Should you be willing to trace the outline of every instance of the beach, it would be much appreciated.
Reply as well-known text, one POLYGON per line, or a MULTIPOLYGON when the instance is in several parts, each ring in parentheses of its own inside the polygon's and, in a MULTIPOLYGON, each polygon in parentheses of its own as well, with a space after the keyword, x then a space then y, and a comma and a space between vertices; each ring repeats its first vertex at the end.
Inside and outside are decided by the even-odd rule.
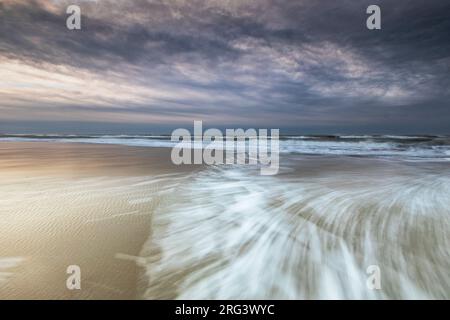
POLYGON ((431 138, 382 138, 322 138, 300 137, 283 140, 279 174, 274 176, 261 176, 258 166, 243 165, 203 166, 188 165, 174 166, 170 160, 170 145, 155 148, 168 142, 151 138, 92 138, 93 144, 63 137, 58 141, 43 141, 42 137, 32 139, 20 137, 21 141, 0 141, 0 217, 0 298, 9 299, 441 299, 450 297, 450 175, 447 146, 430 142, 431 138), (69 290, 66 285, 67 266, 78 265, 81 271, 81 290, 69 290), (371 288, 367 283, 373 269, 380 272, 380 288, 371 288), (316 154, 291 152, 295 150, 314 150, 316 154))
POLYGON ((130 147, 81 144, 2 142, 0 146, 0 174, 2 178, 0 186, 0 217, 0 299, 137 299, 139 265, 136 259, 150 232, 151 216, 159 199, 152 197, 161 186, 155 177, 182 171, 166 161, 169 149, 134 148, 130 147), (66 280, 70 276, 66 272, 68 265, 78 265, 81 269, 81 290, 67 290, 66 280))

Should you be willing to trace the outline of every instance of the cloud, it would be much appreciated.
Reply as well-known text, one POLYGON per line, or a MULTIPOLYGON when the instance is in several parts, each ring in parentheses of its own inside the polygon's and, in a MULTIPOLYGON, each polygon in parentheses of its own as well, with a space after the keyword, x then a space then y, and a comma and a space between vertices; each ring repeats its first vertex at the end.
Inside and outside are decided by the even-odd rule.
POLYGON ((213 124, 261 125, 275 127, 295 127, 316 126, 329 131, 365 127, 369 130, 385 127, 387 117, 392 130, 422 130, 425 124, 442 131, 442 122, 450 119, 450 109, 447 102, 450 95, 450 41, 448 37, 450 23, 446 15, 450 8, 448 1, 438 0, 431 3, 419 0, 405 2, 379 1, 382 12, 382 31, 368 31, 365 26, 365 10, 371 1, 350 1, 228 0, 213 0, 56 1, 8 1, 0 2, 0 69, 4 80, 0 85, 0 107, 4 120, 94 121, 156 124, 200 120, 213 124), (76 2, 82 8, 82 31, 68 31, 65 26, 65 7, 76 2))

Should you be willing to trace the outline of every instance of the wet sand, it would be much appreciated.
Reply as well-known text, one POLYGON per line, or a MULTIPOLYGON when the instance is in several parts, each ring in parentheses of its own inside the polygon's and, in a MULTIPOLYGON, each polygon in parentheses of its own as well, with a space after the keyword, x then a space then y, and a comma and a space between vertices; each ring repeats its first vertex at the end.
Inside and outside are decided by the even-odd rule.
POLYGON ((153 194, 162 186, 157 181, 157 176, 176 173, 190 168, 171 166, 169 149, 80 144, 4 142, 0 144, 0 195, 0 299, 131 299, 138 298, 139 277, 140 267, 136 258, 149 235, 151 216, 160 199, 153 194), (81 269, 81 290, 67 290, 66 280, 70 276, 66 272, 68 265, 78 265, 81 269))
POLYGON ((279 175, 262 177, 258 168, 250 166, 173 166, 170 161, 170 148, 151 148, 93 144, 26 142, 1 142, 0 151, 0 298, 5 299, 353 299, 448 299, 450 295, 450 197, 450 161, 416 161, 370 157, 283 155, 279 175), (81 266, 81 290, 70 291, 66 287, 68 265, 81 266), (375 290, 367 285, 369 267, 379 267, 381 287, 375 290))

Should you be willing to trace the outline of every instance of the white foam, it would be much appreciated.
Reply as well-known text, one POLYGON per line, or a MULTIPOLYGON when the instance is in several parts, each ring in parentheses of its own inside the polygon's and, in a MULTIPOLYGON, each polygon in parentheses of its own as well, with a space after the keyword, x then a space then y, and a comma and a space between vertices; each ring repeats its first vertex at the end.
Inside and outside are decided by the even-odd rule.
POLYGON ((174 198, 169 198, 167 206, 161 208, 155 215, 152 238, 148 241, 141 255, 149 257, 147 265, 148 287, 145 298, 174 297, 184 299, 372 299, 388 298, 403 299, 430 298, 450 298, 450 276, 447 271, 450 261, 448 242, 450 238, 450 177, 443 175, 369 177, 352 175, 352 184, 348 185, 348 178, 337 174, 305 180, 281 180, 275 177, 261 177, 244 168, 234 167, 226 169, 211 169, 188 179, 180 185, 174 198), (371 265, 379 265, 382 273, 382 290, 370 290, 366 285, 366 268, 371 265), (173 288, 173 294, 166 292, 173 288))
MULTIPOLYGON (((403 160, 419 160, 448 161, 447 159, 450 154, 450 145, 433 145, 407 142, 408 140, 420 138, 421 137, 403 136, 383 136, 383 139, 390 139, 393 141, 379 141, 380 137, 364 136, 344 136, 339 139, 323 140, 316 137, 301 136, 293 137, 289 137, 280 141, 280 154, 287 154, 331 155, 357 156, 376 157, 391 157, 403 160), (346 141, 348 137, 362 139, 359 141, 346 141), (405 139, 406 143, 398 142, 405 139)), ((83 143, 120 145, 140 147, 155 147, 172 148, 179 142, 171 142, 168 136, 160 136, 156 135, 146 136, 129 136, 125 135, 111 136, 96 136, 79 138, 73 136, 50 137, 43 135, 39 136, 33 137, 28 136, 0 137, 0 141, 40 141, 70 143, 83 143)), ((192 146, 188 143, 184 143, 184 147, 189 148, 192 146)))

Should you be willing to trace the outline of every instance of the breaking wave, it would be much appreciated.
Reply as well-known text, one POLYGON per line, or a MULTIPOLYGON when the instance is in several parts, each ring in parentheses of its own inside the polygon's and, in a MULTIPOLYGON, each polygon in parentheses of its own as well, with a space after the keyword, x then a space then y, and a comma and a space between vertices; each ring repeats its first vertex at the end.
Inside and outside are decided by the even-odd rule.
MULTIPOLYGON (((391 135, 377 136, 365 135, 361 136, 280 136, 280 153, 287 154, 330 155, 364 156, 400 159, 418 161, 450 161, 450 137, 442 136, 395 136, 391 135)), ((163 147, 170 148, 177 144, 171 141, 169 135, 63 135, 0 135, 0 141, 37 141, 54 142, 108 144, 141 147, 163 147)))
POLYGON ((262 177, 247 168, 239 167, 211 168, 188 178, 178 186, 154 215, 152 234, 141 253, 146 259, 146 298, 213 299, 391 299, 450 298, 450 185, 450 175, 423 169, 396 166, 383 174, 376 170, 367 170, 365 174, 351 170, 307 176, 292 172, 278 177, 262 177), (380 268, 381 290, 372 290, 366 284, 368 277, 367 268, 374 265, 380 268))

